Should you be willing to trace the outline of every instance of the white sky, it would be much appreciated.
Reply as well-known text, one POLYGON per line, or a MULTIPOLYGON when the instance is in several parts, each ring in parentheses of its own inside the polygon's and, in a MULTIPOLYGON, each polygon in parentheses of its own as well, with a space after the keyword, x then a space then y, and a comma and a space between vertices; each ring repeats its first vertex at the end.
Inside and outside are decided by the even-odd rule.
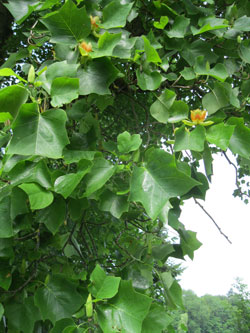
POLYGON ((193 261, 188 259, 183 265, 188 267, 181 277, 181 286, 185 289, 192 289, 199 297, 205 294, 218 295, 226 295, 235 279, 237 277, 243 278, 243 282, 250 286, 250 204, 246 205, 238 198, 234 198, 232 194, 235 188, 235 171, 233 167, 229 165, 225 158, 221 157, 216 157, 214 163, 214 174, 206 197, 206 201, 198 200, 212 216, 225 234, 229 237, 233 244, 231 246, 227 241, 219 232, 212 222, 192 199, 187 202, 183 208, 180 220, 186 227, 186 229, 197 232, 197 238, 204 244, 195 252, 193 261))

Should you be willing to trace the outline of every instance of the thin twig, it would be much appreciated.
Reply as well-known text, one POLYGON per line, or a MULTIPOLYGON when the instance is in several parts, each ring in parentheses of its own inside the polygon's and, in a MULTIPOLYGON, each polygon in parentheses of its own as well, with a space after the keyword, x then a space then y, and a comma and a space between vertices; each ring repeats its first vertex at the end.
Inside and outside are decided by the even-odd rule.
POLYGON ((195 204, 196 203, 203 211, 210 219, 215 225, 216 227, 219 231, 226 239, 231 245, 232 243, 229 239, 227 235, 224 234, 219 226, 214 219, 206 210, 194 197, 195 204))

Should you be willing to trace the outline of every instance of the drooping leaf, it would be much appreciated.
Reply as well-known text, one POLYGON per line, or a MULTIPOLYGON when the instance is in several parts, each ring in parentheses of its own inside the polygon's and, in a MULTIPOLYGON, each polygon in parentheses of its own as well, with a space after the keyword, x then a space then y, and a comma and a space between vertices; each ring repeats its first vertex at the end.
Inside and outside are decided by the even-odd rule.
POLYGON ((176 136, 174 147, 175 152, 176 151, 187 150, 202 151, 204 150, 205 134, 205 130, 203 126, 196 126, 195 130, 190 131, 183 126, 177 130, 175 134, 176 136))
POLYGON ((146 317, 143 322, 142 328, 142 332, 147 333, 152 333, 152 332, 156 333, 160 333, 164 330, 168 328, 167 327, 173 320, 166 312, 166 310, 160 305, 156 304, 152 304, 148 313, 146 317))
POLYGON ((121 0, 113 0, 106 5, 103 10, 103 22, 101 25, 102 28, 107 29, 113 28, 124 27, 126 23, 127 16, 128 16, 131 9, 132 9, 133 3, 134 2, 128 3, 124 2, 121 0))
POLYGON ((58 11, 54 12, 48 14, 41 20, 44 25, 50 30, 52 37, 50 41, 53 43, 75 44, 85 38, 90 34, 91 28, 90 19, 84 7, 80 8, 77 8, 72 0, 68 0, 58 11))
POLYGON ((14 72, 12 69, 8 68, 4 68, 0 69, 0 76, 5 76, 9 77, 10 76, 14 76, 20 80, 20 81, 27 82, 27 81, 14 72))
POLYGON ((100 198, 100 202, 99 207, 102 211, 107 211, 111 213, 114 217, 119 218, 120 218, 123 213, 128 211, 129 208, 129 204, 126 197, 117 195, 108 190, 104 192, 100 198))
POLYGON ((223 123, 219 123, 221 124, 214 125, 207 129, 206 136, 207 141, 208 141, 213 144, 214 144, 223 150, 225 150, 227 149, 229 145, 230 139, 234 131, 234 126, 226 125, 223 123))
POLYGON ((71 317, 83 304, 83 299, 76 289, 77 285, 64 277, 60 275, 55 275, 50 277, 49 282, 43 287, 38 289, 35 293, 35 304, 40 310, 43 320, 48 319, 53 323, 62 319, 71 317))
POLYGON ((109 276, 105 274, 105 273, 99 265, 97 265, 92 273, 91 272, 90 281, 92 282, 89 288, 89 290, 94 297, 98 299, 104 299, 108 298, 108 299, 113 297, 117 294, 120 282, 120 277, 109 276))
POLYGON ((139 87, 143 90, 155 90, 160 87, 162 80, 163 82, 163 78, 159 72, 155 71, 148 73, 144 72, 140 72, 139 68, 138 70, 137 68, 136 74, 138 82, 139 87))
POLYGON ((17 117, 13 124, 13 136, 8 149, 8 154, 33 155, 39 155, 54 158, 60 158, 62 155, 62 151, 65 145, 69 143, 65 126, 67 118, 66 114, 64 110, 49 110, 41 114, 36 103, 24 104, 21 108, 17 117))
POLYGON ((107 304, 99 305, 97 311, 98 320, 102 329, 104 333, 108 333, 115 332, 119 330, 126 332, 141 333, 142 327, 142 323, 148 312, 152 301, 150 298, 142 294, 135 292, 132 287, 131 281, 121 281, 118 293, 115 297, 108 301, 107 304))
POLYGON ((90 173, 86 176, 86 191, 84 195, 85 197, 89 196, 100 188, 111 178, 115 171, 115 167, 108 161, 102 158, 98 158, 92 162, 94 163, 90 173))
POLYGON ((71 173, 58 177, 55 182, 54 187, 55 192, 59 193, 60 194, 66 199, 74 190, 80 182, 85 175, 91 170, 92 164, 90 161, 86 160, 82 160, 81 165, 81 171, 80 171, 76 173, 71 173))
POLYGON ((250 149, 249 145, 250 135, 250 129, 244 125, 244 120, 243 118, 231 117, 226 124, 235 126, 234 132, 233 133, 230 139, 229 146, 230 150, 235 154, 239 154, 239 155, 248 159, 250 158, 250 149))
POLYGON ((174 23, 172 27, 167 33, 167 35, 171 38, 184 38, 188 25, 189 27, 190 19, 187 18, 183 16, 177 16, 175 19, 174 23))
POLYGON ((194 256, 194 251, 201 247, 202 243, 196 238, 197 233, 189 230, 180 229, 179 232, 181 236, 181 246, 183 251, 183 255, 187 255, 186 254, 193 260, 194 256))
POLYGON ((5 314, 8 320, 8 326, 9 328, 14 330, 21 331, 29 333, 32 333, 34 329, 34 325, 36 321, 41 319, 41 316, 38 308, 34 303, 34 299, 31 295, 30 297, 26 298, 23 303, 20 303, 12 302, 6 306, 5 310, 5 314))
POLYGON ((24 183, 18 186, 28 195, 30 203, 30 208, 33 209, 40 209, 44 208, 48 206, 52 203, 53 199, 53 195, 51 192, 44 189, 39 185, 34 183, 24 183))
POLYGON ((142 142, 142 139, 141 139, 139 134, 134 134, 131 136, 129 132, 126 131, 118 135, 117 140, 117 146, 120 153, 126 154, 132 151, 133 151, 137 150, 140 146, 142 142))
POLYGON ((162 61, 161 58, 160 58, 158 53, 152 45, 151 45, 149 40, 144 36, 143 35, 144 47, 146 55, 146 58, 148 62, 159 63, 163 62, 162 61))
POLYGON ((81 95, 87 95, 93 93, 100 95, 110 94, 109 86, 116 78, 118 74, 118 70, 113 65, 109 59, 105 58, 101 58, 92 61, 85 69, 78 69, 79 86, 80 84, 79 93, 81 95))
POLYGON ((16 116, 20 108, 26 101, 28 97, 28 91, 24 88, 20 86, 16 85, 14 85, 1 89, 0 92, 0 115, 1 117, 1 113, 6 113, 4 114, 8 115, 8 119, 14 119, 16 116))
POLYGON ((60 226, 64 223, 66 216, 66 205, 65 200, 61 197, 57 197, 50 206, 47 207, 39 211, 36 218, 39 223, 44 223, 50 232, 55 235, 57 232, 60 226))
POLYGON ((7 4, 5 4, 5 5, 11 13, 15 19, 18 24, 21 24, 33 11, 39 3, 39 1, 37 0, 9 0, 7 4))
POLYGON ((51 95, 52 99, 51 104, 54 107, 61 107, 65 104, 68 104, 78 97, 79 89, 79 80, 78 78, 74 78, 60 77, 61 78, 57 78, 52 81, 51 90, 51 95))
POLYGON ((170 155, 162 150, 158 149, 152 149, 147 152, 146 157, 146 162, 143 167, 135 167, 131 181, 130 201, 138 201, 142 203, 148 215, 153 219, 157 217, 168 200, 169 198, 181 195, 187 192, 193 187, 199 183, 193 179, 177 169, 174 158, 170 155))

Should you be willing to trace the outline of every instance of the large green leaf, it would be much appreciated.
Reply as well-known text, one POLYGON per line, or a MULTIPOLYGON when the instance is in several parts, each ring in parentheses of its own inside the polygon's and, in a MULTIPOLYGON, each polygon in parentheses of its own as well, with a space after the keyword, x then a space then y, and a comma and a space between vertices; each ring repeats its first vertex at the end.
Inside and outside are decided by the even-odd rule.
POLYGON ((97 310, 98 320, 102 329, 104 333, 114 333, 119 330, 125 333, 142 333, 142 323, 148 312, 152 301, 150 298, 142 294, 135 292, 132 287, 131 281, 121 281, 119 290, 117 295, 113 298, 106 303, 108 304, 98 305, 97 310))
POLYGON ((54 188, 55 192, 59 193, 66 199, 73 192, 76 187, 80 182, 85 175, 86 174, 91 170, 92 164, 90 161, 86 160, 82 160, 81 163, 81 171, 80 171, 76 173, 71 173, 58 177, 55 181, 54 188))
POLYGON ((90 281, 92 282, 89 288, 89 290, 94 297, 98 299, 112 298, 113 297, 117 294, 121 278, 120 277, 108 276, 105 273, 99 265, 98 264, 92 273, 91 272, 90 281))
POLYGON ((138 150, 142 142, 142 139, 141 139, 139 134, 134 134, 131 136, 129 132, 126 131, 118 135, 117 140, 117 146, 120 153, 126 154, 132 151, 138 150))
POLYGON ((14 220, 18 215, 28 213, 28 209, 26 201, 27 201, 27 197, 25 193, 20 189, 18 187, 14 187, 12 190, 11 195, 11 210, 10 215, 12 220, 14 220))
POLYGON ((152 304, 150 308, 149 312, 143 322, 142 328, 142 332, 145 333, 153 333, 151 332, 158 333, 162 333, 173 320, 166 312, 166 311, 163 307, 163 306, 156 304, 152 304))
POLYGON ((86 197, 90 196, 93 193, 99 189, 111 178, 115 171, 115 167, 108 161, 102 158, 98 158, 92 162, 94 163, 90 173, 86 176, 86 191, 84 195, 86 197))
POLYGON ((153 219, 157 217, 168 200, 170 198, 185 194, 193 187, 200 184, 199 183, 184 173, 178 170, 173 156, 160 149, 151 149, 146 154, 146 161, 143 167, 135 167, 132 175, 131 184, 130 201, 137 201, 142 203, 148 215, 153 219))
POLYGON ((85 38, 90 34, 91 28, 90 19, 84 7, 78 9, 72 0, 68 0, 58 11, 54 12, 48 14, 41 20, 44 25, 50 30, 52 37, 50 41, 53 43, 75 44, 85 38))
POLYGON ((226 68, 224 64, 218 63, 212 68, 211 69, 209 63, 206 63, 204 56, 200 56, 198 57, 197 57, 195 62, 194 71, 197 75, 204 75, 211 76, 215 78, 220 81, 224 82, 227 79, 228 75, 226 68))
POLYGON ((220 109, 228 105, 229 103, 229 97, 227 91, 225 87, 222 83, 216 82, 212 91, 204 96, 202 100, 203 107, 207 110, 209 115, 213 114, 214 113, 220 109))
POLYGON ((113 34, 111 34, 107 32, 105 32, 105 33, 101 35, 98 41, 98 48, 93 48, 94 53, 91 53, 91 57, 93 58, 97 58, 107 56, 112 56, 114 48, 118 45, 121 39, 122 35, 121 33, 113 34))
POLYGON ((13 230, 11 218, 10 213, 11 205, 10 198, 9 196, 4 198, 0 201, 0 238, 7 238, 13 236, 13 230))
POLYGON ((0 77, 3 76, 8 76, 6 77, 14 76, 19 79, 19 80, 27 83, 27 81, 14 72, 12 69, 8 68, 4 68, 0 69, 0 77))
POLYGON ((195 129, 191 131, 185 128, 185 126, 180 127, 175 133, 176 137, 174 147, 175 152, 176 151, 189 150, 199 151, 200 152, 204 150, 205 134, 205 130, 203 126, 196 126, 196 128, 195 129))
POLYGON ((54 158, 60 158, 62 155, 62 151, 65 145, 69 143, 65 126, 67 118, 66 114, 64 110, 49 110, 41 114, 38 109, 38 105, 35 103, 30 104, 24 104, 21 108, 17 117, 13 124, 13 136, 8 149, 8 154, 35 155, 39 155, 54 158))
POLYGON ((64 223, 66 216, 66 205, 65 200, 61 197, 57 197, 50 206, 46 207, 46 208, 39 211, 36 218, 39 223, 44 223, 50 232, 55 235, 57 232, 60 226, 64 223))
POLYGON ((1 117, 1 113, 5 113, 8 115, 8 119, 12 119, 15 118, 21 106, 21 105, 25 103, 28 97, 28 92, 24 87, 16 85, 14 85, 1 89, 0 92, 0 115, 1 117))
POLYGON ((91 61, 85 69, 81 68, 78 71, 78 77, 80 80, 80 84, 79 95, 87 95, 93 93, 100 95, 110 94, 109 86, 116 78, 119 72, 112 64, 110 60, 106 58, 102 58, 91 61))
POLYGON ((64 104, 68 104, 78 97, 79 91, 79 80, 78 78, 74 78, 60 77, 61 78, 57 78, 52 81, 51 90, 51 98, 52 96, 51 105, 54 107, 60 107, 64 105, 64 104))
POLYGON ((244 125, 244 119, 242 118, 233 117, 228 120, 227 124, 230 125, 234 125, 235 127, 234 131, 231 137, 229 145, 230 150, 235 154, 238 154, 248 159, 250 158, 250 147, 249 143, 250 137, 250 129, 244 125))
POLYGON ((100 202, 99 206, 100 210, 109 212, 115 217, 119 219, 123 213, 128 211, 129 207, 129 205, 126 197, 117 195, 108 190, 102 194, 100 198, 100 202))
POLYGON ((223 123, 222 123, 209 127, 206 133, 206 137, 207 141, 213 144, 214 144, 223 150, 225 150, 227 149, 229 145, 230 139, 234 131, 234 126, 226 125, 223 123))
POLYGON ((162 61, 161 58, 160 58, 158 53, 155 49, 151 44, 149 40, 144 36, 143 37, 144 43, 144 47, 146 55, 146 58, 148 62, 159 63, 163 62, 162 61))
POLYGON ((116 28, 125 26, 127 17, 133 5, 133 2, 129 3, 127 3, 121 0, 113 0, 106 5, 103 10, 103 23, 100 25, 105 29, 116 28))
POLYGON ((250 17, 248 17, 245 15, 241 17, 236 20, 235 20, 233 28, 240 31, 250 31, 250 17))
POLYGON ((48 319, 53 323, 61 319, 71 317, 83 304, 83 300, 82 296, 78 293, 76 289, 77 285, 64 277, 60 275, 55 275, 49 278, 49 282, 43 287, 36 290, 35 297, 35 302, 36 306, 40 309, 43 320, 48 319))
POLYGON ((143 90, 155 90, 160 87, 161 84, 164 79, 163 78, 159 72, 155 71, 149 72, 150 73, 142 72, 138 69, 137 68, 136 74, 138 82, 139 87, 143 90))
POLYGON ((8 320, 8 328, 18 332, 32 333, 34 329, 34 325, 36 321, 41 320, 41 316, 38 308, 34 304, 34 298, 31 296, 27 298, 21 303, 17 303, 13 301, 9 304, 6 305, 5 310, 5 314, 8 320))
POLYGON ((4 171, 8 174, 12 185, 18 185, 22 183, 26 183, 33 182, 40 184, 43 188, 48 188, 52 186, 51 177, 47 166, 44 160, 40 161, 37 163, 26 161, 18 163, 12 167, 11 162, 15 163, 15 157, 18 156, 14 156, 9 159, 5 165, 4 171))
POLYGON ((33 11, 40 2, 39 0, 9 0, 7 4, 5 4, 5 5, 11 13, 19 25, 20 24, 33 12, 33 11))
POLYGON ((74 324, 74 322, 72 318, 64 318, 56 322, 54 326, 50 332, 51 333, 61 333, 65 331, 63 330, 69 326, 75 325, 74 324))
POLYGON ((226 28, 228 27, 228 25, 225 19, 221 18, 217 18, 213 16, 209 16, 207 17, 205 16, 199 20, 199 24, 201 27, 200 29, 196 29, 193 25, 191 28, 193 35, 196 35, 201 34, 208 31, 226 28))
POLYGON ((181 237, 181 247, 183 251, 183 255, 185 256, 187 254, 193 261, 194 255, 194 251, 200 248, 202 244, 196 237, 197 233, 189 230, 181 229, 180 228, 179 233, 181 237))
POLYGON ((167 34, 170 38, 184 38, 188 25, 189 27, 190 19, 187 18, 183 16, 177 16, 171 29, 171 30, 168 31, 167 34))
POLYGON ((246 63, 250 64, 250 41, 248 40, 243 41, 240 45, 239 50, 239 54, 242 60, 246 63))
POLYGON ((166 124, 169 118, 169 111, 175 100, 176 96, 176 94, 171 90, 166 89, 161 95, 161 96, 156 98, 158 99, 151 105, 150 110, 151 115, 158 121, 166 124))
POLYGON ((18 186, 28 195, 30 203, 30 207, 32 210, 35 209, 40 209, 44 208, 48 206, 52 203, 53 199, 53 195, 51 192, 44 189, 39 185, 34 183, 25 183, 18 186))

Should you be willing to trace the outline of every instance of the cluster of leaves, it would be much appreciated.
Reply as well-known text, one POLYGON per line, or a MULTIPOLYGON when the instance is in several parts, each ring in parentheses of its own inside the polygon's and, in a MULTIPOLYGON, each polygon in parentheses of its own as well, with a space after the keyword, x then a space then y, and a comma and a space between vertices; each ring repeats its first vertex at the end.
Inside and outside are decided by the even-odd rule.
MULTIPOLYGON (((181 289, 175 277, 179 269, 168 264, 169 258, 192 257, 201 244, 196 238, 196 233, 185 229, 179 218, 183 201, 192 198, 204 200, 212 174, 212 154, 221 151, 231 164, 226 154, 227 148, 249 166, 250 154, 249 102, 250 86, 249 81, 250 47, 247 35, 250 29, 250 7, 248 1, 204 1, 94 0, 9 0, 6 6, 19 26, 26 22, 23 32, 27 39, 27 47, 22 42, 18 51, 11 54, 0 70, 0 75, 7 80, 14 77, 13 84, 0 90, 1 155, 0 204, 0 286, 2 290, 0 298, 1 331, 30 333, 34 331, 67 332, 174 332, 168 311, 183 306, 181 289), (171 228, 179 236, 168 240, 168 232, 171 228), (22 73, 12 70, 23 59, 22 73), (202 161, 205 166, 205 174, 197 170, 202 161), (190 121, 188 112, 196 109, 190 121), (204 121, 205 113, 198 110, 207 110, 208 118, 204 121), (52 52, 40 52, 52 46, 52 52)), ((244 198, 249 192, 242 193, 238 180, 239 168, 235 164, 238 190, 244 198)))

